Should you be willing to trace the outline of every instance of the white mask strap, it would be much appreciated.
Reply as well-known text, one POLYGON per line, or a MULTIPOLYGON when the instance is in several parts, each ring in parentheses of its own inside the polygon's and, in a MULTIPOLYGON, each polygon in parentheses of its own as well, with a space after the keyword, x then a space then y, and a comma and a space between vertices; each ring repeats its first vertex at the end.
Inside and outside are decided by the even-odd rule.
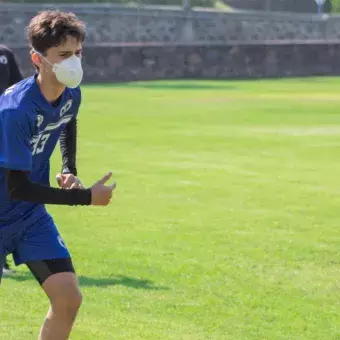
POLYGON ((37 54, 50 64, 54 69, 55 65, 49 61, 46 57, 42 55, 43 54, 37 51, 38 50, 33 49, 33 52, 37 53, 37 54))

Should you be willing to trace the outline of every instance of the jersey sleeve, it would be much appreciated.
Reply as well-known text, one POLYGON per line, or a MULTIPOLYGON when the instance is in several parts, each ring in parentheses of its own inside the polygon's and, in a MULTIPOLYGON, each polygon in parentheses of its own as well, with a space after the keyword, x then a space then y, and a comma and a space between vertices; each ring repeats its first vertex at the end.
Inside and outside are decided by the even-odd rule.
POLYGON ((31 140, 33 133, 33 125, 29 117, 26 113, 22 112, 17 109, 12 109, 10 110, 6 110, 0 113, 0 167, 14 170, 31 171, 32 163, 32 157, 31 140))

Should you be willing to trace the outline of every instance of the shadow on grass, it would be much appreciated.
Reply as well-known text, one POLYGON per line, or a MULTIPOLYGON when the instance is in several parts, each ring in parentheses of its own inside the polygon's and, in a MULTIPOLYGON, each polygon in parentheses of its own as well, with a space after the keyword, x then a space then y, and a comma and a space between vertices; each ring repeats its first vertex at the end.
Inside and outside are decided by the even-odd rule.
MULTIPOLYGON (((105 287, 118 285, 136 289, 155 290, 167 290, 168 288, 164 286, 158 286, 154 284, 151 280, 135 278, 121 275, 117 275, 110 277, 97 277, 79 276, 79 280, 80 286, 89 287, 93 287, 97 286, 102 288, 105 287)), ((30 272, 17 272, 17 273, 7 277, 4 277, 3 280, 13 280, 18 282, 31 281, 35 280, 35 279, 30 272)))
POLYGON ((154 284, 151 280, 135 278, 121 275, 117 275, 112 277, 106 278, 99 278, 93 277, 79 276, 80 286, 99 286, 103 287, 113 285, 119 285, 127 287, 136 289, 157 290, 167 290, 168 288, 164 286, 158 286, 154 284))

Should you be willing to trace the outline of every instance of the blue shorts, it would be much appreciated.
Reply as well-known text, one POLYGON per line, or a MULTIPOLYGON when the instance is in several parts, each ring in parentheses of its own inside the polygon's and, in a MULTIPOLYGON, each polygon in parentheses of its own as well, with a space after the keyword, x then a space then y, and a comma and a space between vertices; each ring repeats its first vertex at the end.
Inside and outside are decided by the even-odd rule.
POLYGON ((28 225, 24 222, 17 224, 6 226, 0 228, 0 276, 1 278, 2 268, 6 255, 13 253, 14 261, 16 265, 20 265, 29 261, 42 260, 61 258, 71 258, 70 254, 60 235, 54 222, 51 216, 46 212, 28 225))

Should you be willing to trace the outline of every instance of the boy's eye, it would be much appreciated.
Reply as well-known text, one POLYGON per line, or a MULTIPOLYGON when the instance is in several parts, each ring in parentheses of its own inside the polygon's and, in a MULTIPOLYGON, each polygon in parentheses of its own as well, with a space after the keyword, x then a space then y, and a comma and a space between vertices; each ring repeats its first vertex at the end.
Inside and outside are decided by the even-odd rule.
MULTIPOLYGON (((68 54, 60 54, 61 57, 66 58, 70 57, 73 55, 70 53, 66 53, 68 54)), ((77 56, 81 56, 82 55, 82 51, 79 51, 75 52, 76 57, 77 56)))

